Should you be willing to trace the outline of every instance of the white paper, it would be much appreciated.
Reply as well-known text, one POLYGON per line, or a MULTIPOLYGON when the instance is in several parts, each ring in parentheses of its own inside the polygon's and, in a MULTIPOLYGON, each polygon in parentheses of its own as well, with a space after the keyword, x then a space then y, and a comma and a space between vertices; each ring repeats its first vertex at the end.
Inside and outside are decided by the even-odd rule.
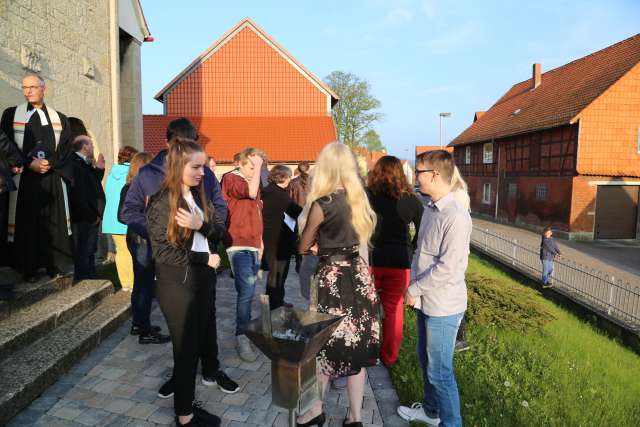
POLYGON ((291 231, 295 231, 296 221, 295 219, 291 217, 285 212, 284 215, 284 219, 283 217, 284 222, 288 227, 291 231))

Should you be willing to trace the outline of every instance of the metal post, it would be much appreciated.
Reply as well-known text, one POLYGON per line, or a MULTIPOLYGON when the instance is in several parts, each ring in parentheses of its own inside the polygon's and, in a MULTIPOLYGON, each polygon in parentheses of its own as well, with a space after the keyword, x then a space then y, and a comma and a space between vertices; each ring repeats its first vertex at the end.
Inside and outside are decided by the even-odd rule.
POLYGON ((613 290, 615 282, 615 277, 613 276, 611 276, 610 290, 609 295, 609 306, 607 312, 610 316, 612 311, 613 294, 613 290))
POLYGON ((515 267, 516 261, 516 247, 517 241, 515 238, 513 241, 513 248, 512 263, 515 267))
POLYGON ((289 409, 289 426, 291 427, 295 427, 297 423, 296 422, 296 414, 294 410, 295 409, 289 409))

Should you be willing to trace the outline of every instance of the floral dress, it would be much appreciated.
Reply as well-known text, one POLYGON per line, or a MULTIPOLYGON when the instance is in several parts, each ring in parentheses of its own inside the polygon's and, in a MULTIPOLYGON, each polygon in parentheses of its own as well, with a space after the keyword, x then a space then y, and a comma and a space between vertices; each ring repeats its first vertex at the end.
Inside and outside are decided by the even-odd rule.
POLYGON ((379 300, 367 264, 359 255, 359 239, 351 223, 351 212, 344 192, 336 192, 313 203, 301 238, 300 247, 301 251, 307 251, 314 243, 318 243, 320 260, 315 276, 318 288, 317 312, 346 316, 318 355, 318 365, 323 374, 334 377, 359 374, 361 368, 375 365, 379 356, 380 344, 380 321, 379 300))

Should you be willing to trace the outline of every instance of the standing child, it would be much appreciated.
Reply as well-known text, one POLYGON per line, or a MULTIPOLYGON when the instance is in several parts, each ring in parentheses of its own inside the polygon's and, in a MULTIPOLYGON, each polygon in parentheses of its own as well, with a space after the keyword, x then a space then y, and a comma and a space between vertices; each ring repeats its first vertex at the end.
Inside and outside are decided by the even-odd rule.
POLYGON ((551 227, 544 227, 540 249, 540 257, 543 269, 542 278, 543 287, 550 287, 553 270, 553 262, 555 257, 562 255, 553 237, 553 233, 551 227))

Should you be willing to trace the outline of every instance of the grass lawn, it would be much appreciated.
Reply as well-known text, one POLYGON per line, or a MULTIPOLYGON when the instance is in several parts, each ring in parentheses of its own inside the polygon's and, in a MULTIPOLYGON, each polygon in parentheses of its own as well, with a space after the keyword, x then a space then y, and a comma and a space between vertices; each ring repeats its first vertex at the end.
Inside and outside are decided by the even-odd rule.
MULTIPOLYGON (((467 273, 469 304, 467 315, 467 340, 472 348, 455 356, 455 370, 461 397, 461 407, 464 426, 640 426, 640 356, 557 304, 544 298, 540 293, 484 260, 472 255, 467 273)), ((402 403, 407 404, 422 400, 422 376, 415 352, 415 315, 408 308, 405 316, 404 337, 399 361, 391 370, 392 379, 402 403)))

